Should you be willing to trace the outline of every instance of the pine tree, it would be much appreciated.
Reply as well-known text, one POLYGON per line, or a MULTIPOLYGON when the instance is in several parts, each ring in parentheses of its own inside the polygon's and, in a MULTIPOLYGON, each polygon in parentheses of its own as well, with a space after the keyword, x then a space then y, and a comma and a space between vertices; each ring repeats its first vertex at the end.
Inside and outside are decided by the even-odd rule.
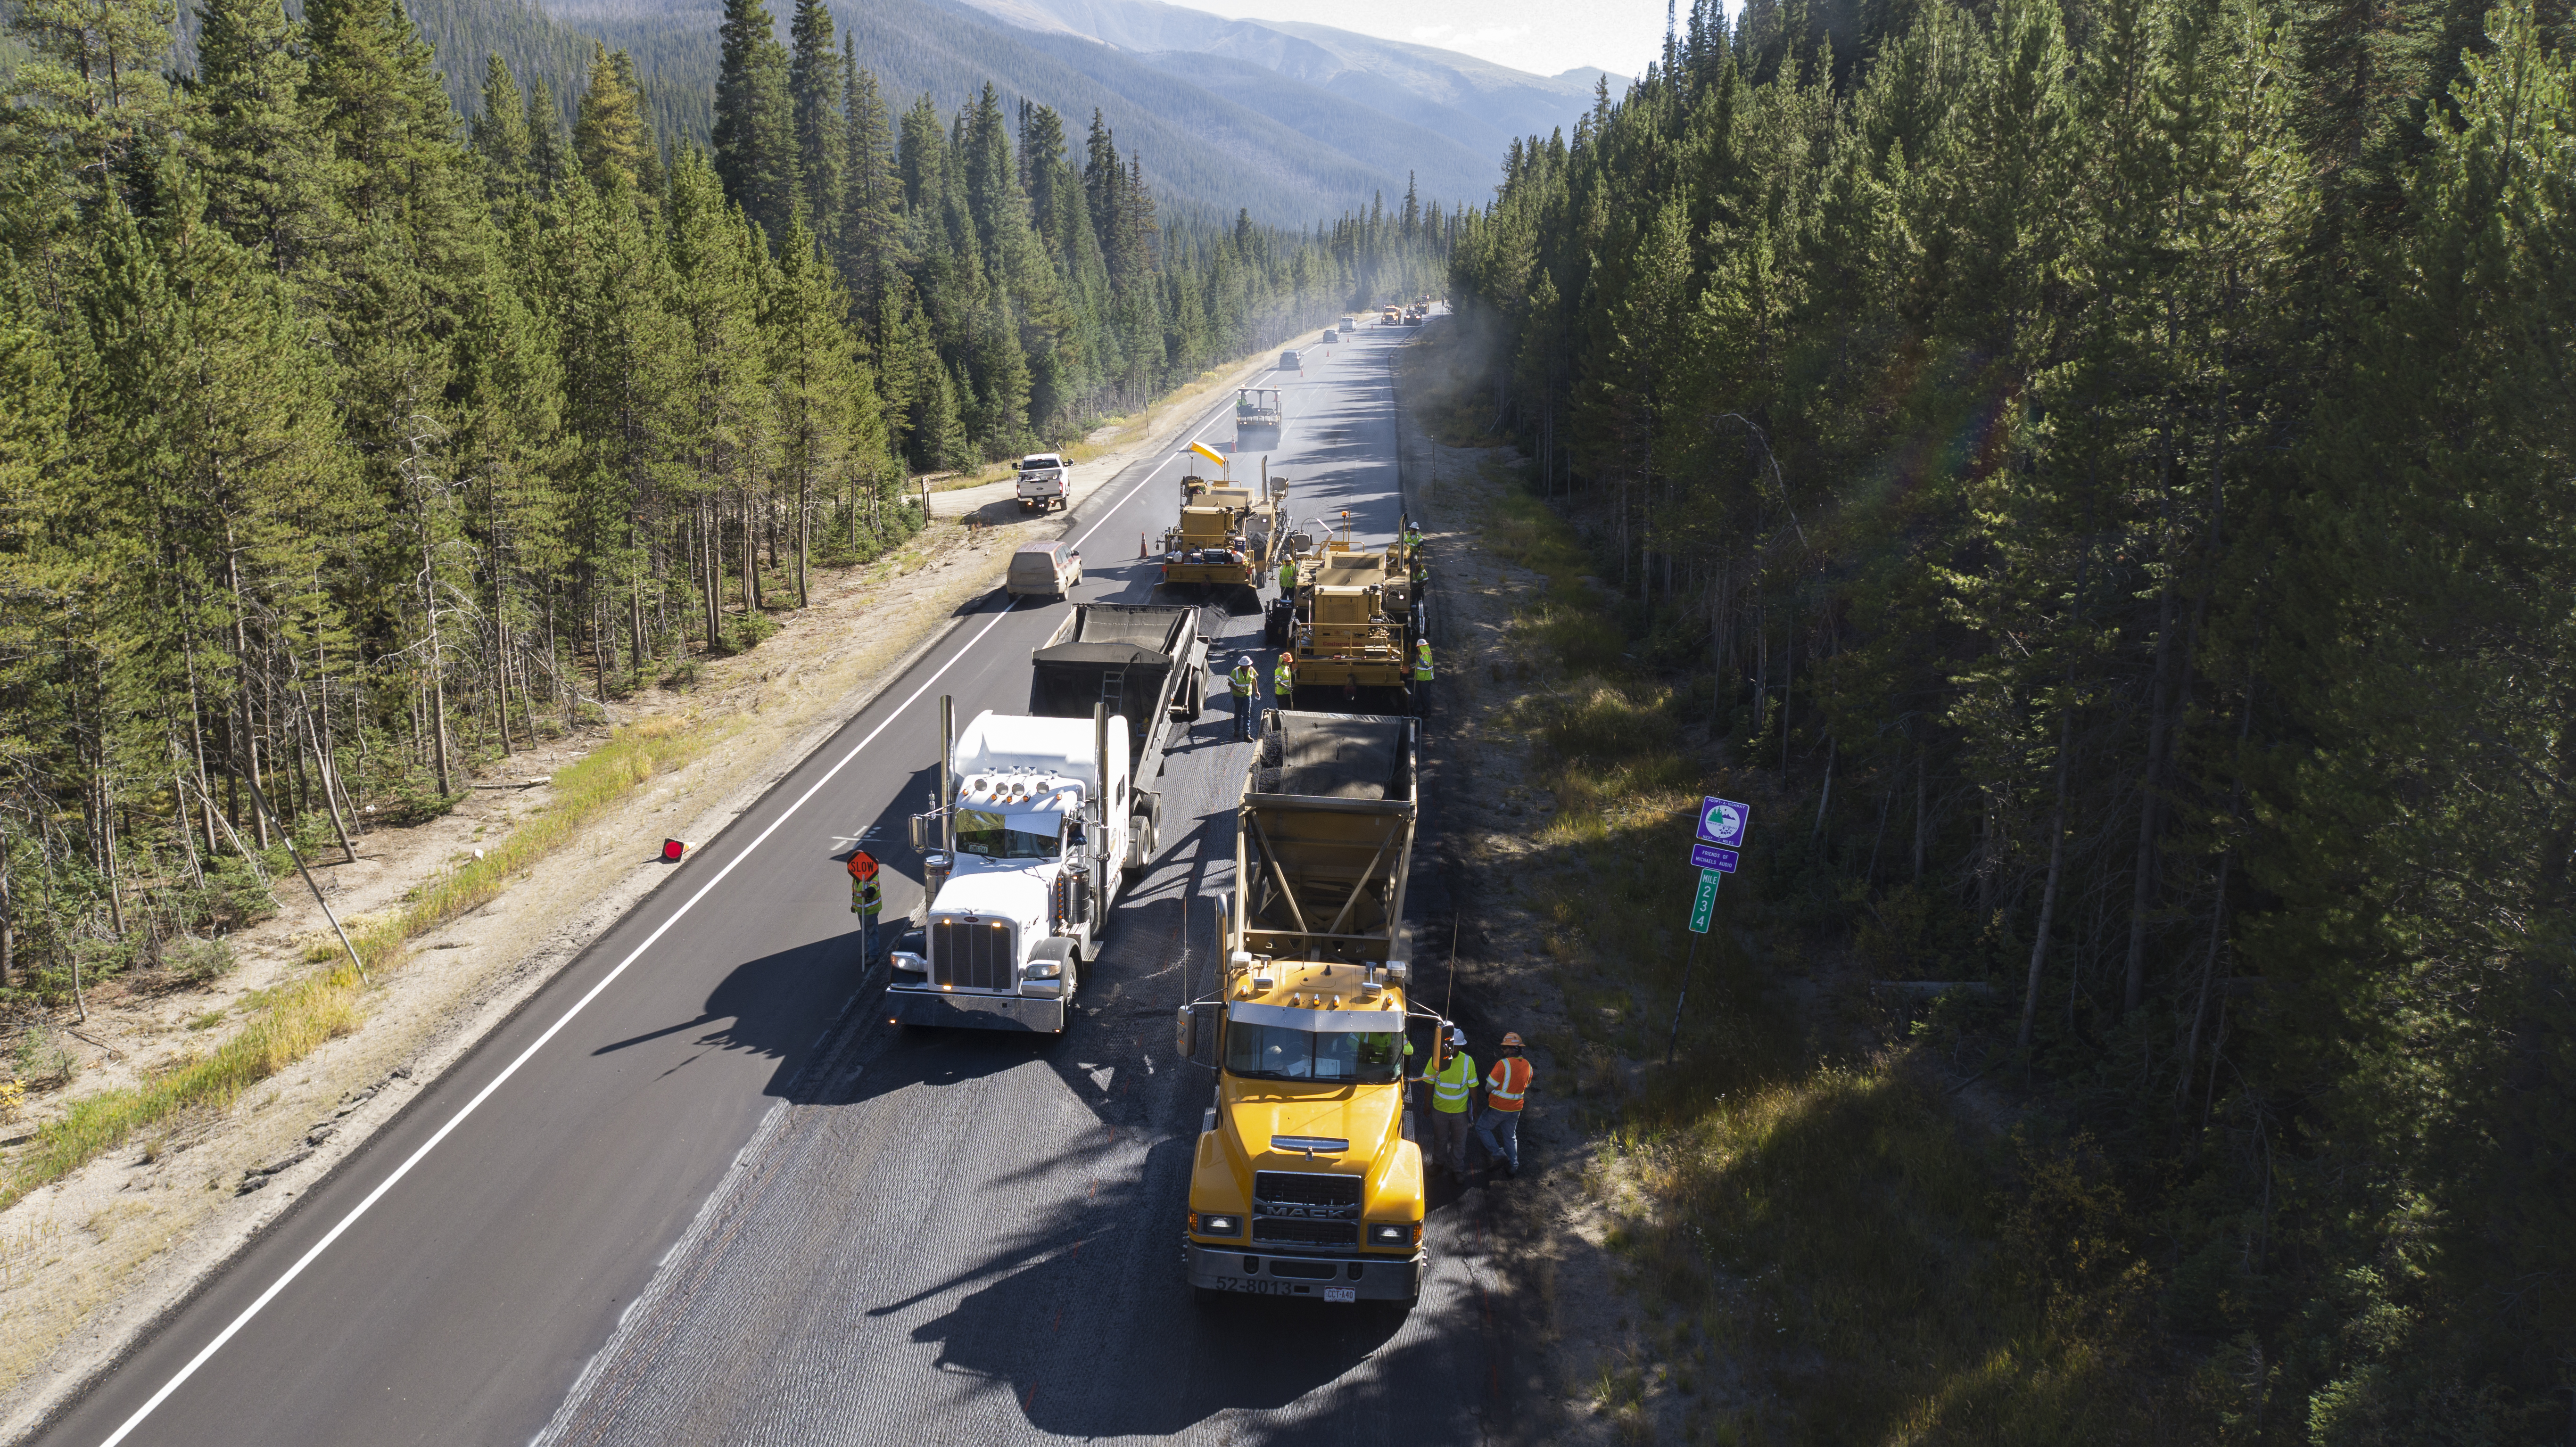
POLYGON ((797 0, 791 27, 789 86, 801 203, 810 230, 823 234, 827 248, 844 212, 846 124, 837 106, 845 83, 841 71, 842 59, 834 50, 832 16, 825 0, 797 0))
POLYGON ((621 69, 604 44, 594 43, 587 86, 579 104, 579 117, 573 133, 573 152, 594 190, 604 195, 618 192, 635 196, 650 214, 657 190, 647 185, 646 167, 649 147, 641 96, 628 85, 621 69))
POLYGON ((195 127, 213 219, 240 243, 265 249, 274 268, 296 274, 339 241, 345 222, 333 212, 334 159, 300 100, 307 76, 299 35, 276 0, 212 0, 201 10, 197 73, 189 98, 202 117, 195 127))
POLYGON ((76 158, 66 170, 83 195, 95 196, 119 179, 134 148, 164 132, 171 120, 172 90, 160 63, 168 52, 177 11, 174 0, 9 0, 0 10, 8 31, 32 53, 17 65, 10 95, 30 113, 16 117, 20 125, 34 124, 45 145, 76 158))
POLYGON ((474 148, 485 164, 487 192, 493 200, 524 194, 532 190, 531 142, 523 99, 504 59, 496 52, 488 57, 480 110, 473 121, 471 131, 474 148))
POLYGON ((526 122, 530 175, 539 195, 551 199, 570 168, 578 165, 564 130, 562 114, 542 74, 534 79, 527 99, 526 122))
MULTIPOLYGON (((674 173, 670 230, 673 316, 684 334, 680 353, 683 371, 675 394, 674 457, 688 469, 689 489, 704 513, 707 538, 721 538, 728 508, 736 526, 733 546, 709 550, 718 559, 728 556, 738 565, 745 611, 756 612, 763 604, 754 556, 755 519, 768 500, 765 489, 777 440, 760 324, 766 299, 759 275, 767 250, 741 208, 728 202, 706 157, 694 151, 684 154, 674 173)), ((721 597, 722 561, 711 579, 710 600, 721 597)))
MULTIPOLYGON (((842 61, 842 214, 833 231, 835 255, 843 279, 865 316, 881 316, 891 279, 902 262, 902 190, 886 108, 873 75, 855 65, 853 38, 845 36, 842 61)), ((889 334, 879 328, 880 342, 889 334)))
POLYGON ((714 168, 728 196, 769 236, 781 235, 802 192, 787 52, 774 38, 773 21, 764 0, 727 0, 712 136, 714 168))

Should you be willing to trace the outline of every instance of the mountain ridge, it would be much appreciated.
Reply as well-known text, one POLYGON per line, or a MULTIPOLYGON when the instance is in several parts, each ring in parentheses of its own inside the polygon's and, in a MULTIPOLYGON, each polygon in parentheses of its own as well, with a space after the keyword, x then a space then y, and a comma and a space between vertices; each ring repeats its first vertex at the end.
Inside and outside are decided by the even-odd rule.
MULTIPOLYGON (((1263 223, 1303 228, 1383 198, 1391 207, 1410 185, 1445 207, 1484 202, 1500 178, 1500 159, 1513 137, 1568 124, 1590 104, 1589 80, 1534 76, 1450 52, 1297 22, 1237 21, 1145 0, 845 0, 831 8, 890 107, 900 112, 925 92, 947 114, 992 83, 1010 104, 1025 99, 1057 110, 1077 139, 1097 108, 1127 155, 1140 157, 1169 213, 1224 220, 1241 208, 1263 223)), ((473 112, 488 50, 498 50, 523 79, 542 73, 569 111, 592 39, 633 55, 666 143, 705 142, 719 60, 720 4, 685 0, 412 0, 413 17, 435 47, 460 110, 473 112)), ((782 27, 788 7, 771 0, 782 27)))

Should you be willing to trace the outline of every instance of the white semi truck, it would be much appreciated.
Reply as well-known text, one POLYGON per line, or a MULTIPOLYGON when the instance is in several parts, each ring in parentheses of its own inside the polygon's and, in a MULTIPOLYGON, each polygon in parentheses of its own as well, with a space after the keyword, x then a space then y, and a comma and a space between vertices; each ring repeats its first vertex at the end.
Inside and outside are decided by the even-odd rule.
POLYGON ((905 1025, 1061 1032, 1085 962, 1096 957, 1098 944, 1139 840, 1133 808, 1142 801, 1131 779, 1127 723, 1096 704, 1089 718, 1030 717, 983 712, 957 733, 952 700, 942 698, 938 807, 911 820, 912 844, 923 854, 927 899, 925 924, 898 942, 886 997, 889 1017, 905 1025))

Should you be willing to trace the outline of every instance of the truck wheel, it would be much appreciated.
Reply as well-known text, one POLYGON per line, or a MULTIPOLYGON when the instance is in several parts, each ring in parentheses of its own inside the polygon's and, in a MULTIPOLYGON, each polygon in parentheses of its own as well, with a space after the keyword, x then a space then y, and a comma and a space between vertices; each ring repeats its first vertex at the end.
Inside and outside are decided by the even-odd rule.
POLYGON ((1151 862, 1157 850, 1156 830, 1152 819, 1149 814, 1139 813, 1131 817, 1129 869, 1141 870, 1151 862))

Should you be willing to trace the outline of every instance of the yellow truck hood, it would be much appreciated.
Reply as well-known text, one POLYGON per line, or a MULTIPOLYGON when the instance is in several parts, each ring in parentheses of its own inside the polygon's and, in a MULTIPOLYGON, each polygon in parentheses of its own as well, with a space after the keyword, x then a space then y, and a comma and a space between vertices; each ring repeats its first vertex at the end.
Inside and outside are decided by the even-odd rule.
POLYGON ((1329 1158, 1345 1169, 1360 1168, 1375 1157, 1382 1143, 1394 1135, 1402 1104, 1400 1090, 1391 1086, 1348 1087, 1333 1091, 1281 1092, 1265 1087, 1230 1090, 1226 1119, 1235 1127, 1244 1156, 1259 1168, 1317 1167, 1329 1158), (1351 1149, 1333 1157, 1320 1153, 1310 1165, 1303 1153, 1272 1150, 1271 1142, 1284 1135, 1348 1140, 1351 1149))

